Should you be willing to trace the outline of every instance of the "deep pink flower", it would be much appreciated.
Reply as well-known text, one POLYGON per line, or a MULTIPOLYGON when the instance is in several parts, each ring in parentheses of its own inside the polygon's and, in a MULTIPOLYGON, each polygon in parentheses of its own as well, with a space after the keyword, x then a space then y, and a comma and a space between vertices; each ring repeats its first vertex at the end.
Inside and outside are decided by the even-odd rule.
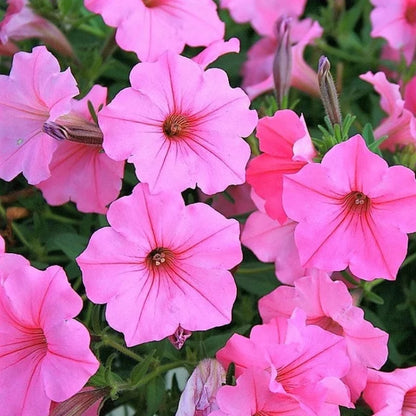
POLYGON ((413 103, 413 98, 414 82, 407 85, 404 101, 402 98, 399 85, 388 82, 386 76, 382 71, 375 74, 368 72, 360 76, 360 78, 372 84, 377 92, 380 96, 380 104, 387 116, 376 129, 374 133, 376 138, 380 138, 385 135, 389 137, 382 143, 380 147, 394 152, 397 146, 403 146, 412 143, 416 144, 416 119, 414 115, 416 114, 416 107, 413 103))
POLYGON ((176 416, 208 416, 213 411, 218 409, 216 401, 216 394, 218 390, 226 381, 226 373, 224 369, 218 361, 214 359, 203 359, 197 366, 187 381, 185 388, 181 395, 176 416))
POLYGON ((413 214, 416 209, 416 183, 413 171, 402 166, 389 167, 383 159, 369 150, 361 136, 357 135, 335 146, 325 155, 320 164, 316 163, 307 164, 296 174, 286 176, 284 180, 283 205, 288 216, 299 223, 295 231, 295 241, 298 248, 302 265, 306 267, 314 267, 330 271, 344 270, 348 266, 352 273, 358 277, 368 280, 382 277, 391 280, 395 279, 399 266, 406 256, 408 239, 406 233, 416 232, 416 218, 413 214))
POLYGON ((370 370, 368 377, 368 382, 363 394, 364 399, 369 405, 374 412, 374 416, 414 416, 416 407, 416 367, 401 369, 397 369, 390 373, 385 373, 380 371, 370 370))
POLYGON ((0 23, 0 44, 7 44, 9 40, 17 41, 29 38, 40 38, 47 46, 52 48, 65 55, 73 55, 73 51, 71 45, 63 34, 56 26, 46 19, 34 13, 29 4, 29 0, 7 0, 8 7, 2 21, 0 23))
MULTIPOLYGON (((115 161, 111 159, 103 152, 101 144, 93 144, 79 143, 63 139, 54 153, 49 167, 52 176, 37 185, 49 205, 60 205, 69 201, 75 202, 79 211, 88 212, 105 213, 109 203, 116 199, 119 193, 124 170, 124 161, 115 161)), ((88 127, 92 122, 92 118, 88 108, 88 102, 90 102, 98 114, 99 107, 106 105, 107 89, 96 84, 82 100, 72 100, 72 112, 56 120, 64 125, 70 124, 75 127, 88 127)))
POLYGON ((376 37, 384 37, 392 48, 402 51, 408 64, 410 64, 414 56, 416 48, 416 0, 371 0, 372 5, 375 6, 370 15, 371 22, 373 26, 371 36, 376 37))
POLYGON ((19 270, 0 284, 0 400, 4 414, 24 416, 47 415, 52 401, 63 401, 79 391, 98 368, 99 364, 89 348, 90 339, 87 329, 79 322, 72 318, 78 314, 82 307, 82 299, 70 286, 63 270, 57 266, 50 267, 43 272, 28 266, 22 266, 19 270))
POLYGON ((285 0, 220 0, 221 7, 229 9, 231 15, 236 22, 241 23, 250 22, 253 27, 260 35, 273 36, 275 32, 275 27, 276 21, 283 17, 289 17, 298 18, 303 14, 307 0, 294 0, 289 2, 285 0))
POLYGON ((305 316, 302 310, 297 310, 290 319, 280 317, 272 320, 266 324, 256 326, 252 329, 249 340, 241 335, 234 334, 217 354, 217 358, 226 369, 232 361, 235 365, 237 379, 250 368, 268 371, 270 375, 269 384, 270 391, 287 394, 300 402, 302 409, 312 411, 317 414, 328 407, 336 409, 336 405, 350 406, 348 390, 340 380, 348 371, 350 363, 346 353, 345 340, 341 337, 324 330, 314 325, 305 325, 305 316))
POLYGON ((150 191, 156 193, 165 189, 182 191, 189 187, 193 188, 198 184, 202 191, 208 194, 212 194, 222 191, 230 184, 242 184, 245 180, 245 168, 250 152, 249 145, 240 137, 249 135, 255 127, 257 120, 256 112, 248 109, 250 102, 242 90, 230 88, 226 73, 218 69, 210 69, 204 72, 198 64, 187 58, 167 53, 156 63, 140 63, 133 68, 130 77, 132 88, 123 89, 107 107, 98 114, 99 123, 104 135, 104 151, 115 160, 127 159, 135 164, 137 175, 140 181, 149 184, 150 191))
POLYGON ((76 83, 69 69, 60 73, 59 62, 51 55, 44 46, 34 47, 32 53, 19 52, 14 57, 10 76, 0 75, 0 146, 2 150, 0 154, 0 178, 10 181, 22 171, 29 183, 36 184, 50 176, 49 166, 52 156, 58 145, 57 141, 41 131, 46 121, 53 121, 60 116, 69 112, 71 107, 71 98, 78 94, 76 83))
POLYGON ((283 179, 285 174, 298 172, 305 164, 310 163, 316 154, 303 118, 298 116, 291 110, 280 110, 275 113, 273 117, 265 117, 259 120, 256 134, 259 139, 259 148, 264 153, 250 160, 247 170, 247 181, 253 188, 257 195, 265 200, 265 210, 269 217, 277 220, 282 224, 286 223, 287 217, 282 205, 283 179))
POLYGON ((379 369, 386 361, 388 353, 387 346, 388 334, 381 330, 373 327, 371 323, 365 320, 363 310, 353 305, 353 300, 344 283, 340 281, 333 282, 326 273, 322 272, 298 279, 294 283, 294 287, 284 286, 279 287, 259 300, 259 310, 264 322, 268 322, 272 319, 279 316, 289 318, 296 308, 301 308, 306 314, 306 323, 316 325, 337 335, 343 336, 346 341, 347 349, 351 364, 350 371, 343 379, 350 389, 353 401, 357 400, 366 385, 367 373, 367 367, 379 369))
POLYGON ((224 38, 224 24, 219 18, 216 10, 216 6, 213 0, 125 0, 121 2, 117 0, 84 0, 85 6, 91 11, 101 14, 105 22, 109 25, 117 28, 116 39, 119 46, 126 50, 135 52, 140 60, 149 62, 157 59, 165 52, 169 50, 175 53, 181 53, 185 45, 194 46, 208 46, 211 42, 224 38))
MULTIPOLYGON (((310 67, 306 63, 303 58, 304 49, 322 35, 323 29, 318 23, 309 19, 305 19, 301 21, 292 20, 291 25, 290 37, 292 56, 292 69, 290 81, 290 85, 302 91, 315 96, 320 95, 316 72, 310 67)), ((273 69, 273 64, 275 55, 278 45, 276 35, 262 38, 249 49, 248 54, 248 58, 243 67, 243 81, 242 86, 251 99, 274 88, 273 69)))
POLYGON ((203 330, 228 323, 231 319, 231 310, 236 294, 236 288, 231 274, 228 270, 240 262, 242 256, 239 241, 239 226, 237 221, 225 218, 207 205, 199 203, 185 206, 180 194, 168 192, 151 195, 146 184, 138 184, 130 196, 119 199, 110 206, 107 217, 111 226, 99 230, 93 234, 87 248, 77 259, 82 272, 87 295, 95 303, 107 303, 106 317, 112 327, 124 333, 127 345, 134 345, 167 337, 174 333, 179 326, 188 331, 203 330))
POLYGON ((270 376, 265 370, 253 369, 248 369, 237 379, 236 386, 222 386, 217 393, 217 400, 220 410, 210 413, 209 416, 274 416, 310 416, 311 413, 302 408, 299 402, 289 394, 282 392, 272 392, 269 388, 269 382, 270 376))

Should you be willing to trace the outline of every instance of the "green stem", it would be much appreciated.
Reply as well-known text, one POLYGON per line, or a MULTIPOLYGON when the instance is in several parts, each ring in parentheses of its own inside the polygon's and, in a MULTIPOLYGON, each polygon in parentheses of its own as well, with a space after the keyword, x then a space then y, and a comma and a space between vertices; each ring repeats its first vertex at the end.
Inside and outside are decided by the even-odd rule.
POLYGON ((416 253, 414 253, 410 255, 406 257, 406 258, 401 265, 400 268, 402 268, 406 266, 412 262, 416 259, 416 253))
POLYGON ((69 218, 56 214, 55 214, 48 210, 47 210, 45 211, 44 211, 43 215, 45 219, 49 219, 54 221, 66 224, 72 224, 76 225, 80 222, 77 220, 69 218))
POLYGON ((273 265, 267 265, 262 267, 252 268, 240 268, 237 270, 237 274, 252 274, 262 272, 271 271, 275 269, 274 263, 273 265))
POLYGON ((120 344, 112 337, 105 334, 103 335, 102 336, 102 340, 105 345, 111 347, 129 357, 136 361, 141 362, 143 361, 143 358, 126 347, 120 344))
POLYGON ((348 62, 372 64, 373 60, 367 59, 363 56, 358 54, 354 55, 350 53, 329 45, 325 41, 319 40, 316 41, 316 46, 322 50, 323 52, 328 53, 348 62))

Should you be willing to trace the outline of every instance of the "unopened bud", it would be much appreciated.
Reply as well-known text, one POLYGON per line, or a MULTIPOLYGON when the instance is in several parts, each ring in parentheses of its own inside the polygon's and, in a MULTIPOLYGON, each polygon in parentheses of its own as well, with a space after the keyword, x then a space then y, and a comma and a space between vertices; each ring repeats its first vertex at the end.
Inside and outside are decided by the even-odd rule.
POLYGON ((104 398, 109 395, 111 389, 104 387, 105 388, 84 387, 81 391, 63 402, 58 403, 52 402, 50 409, 49 416, 81 416, 92 409, 93 409, 95 414, 98 414, 100 405, 104 398))
POLYGON ((69 118, 61 117, 56 122, 48 121, 43 124, 43 132, 58 140, 65 140, 90 145, 101 146, 103 142, 103 133, 97 125, 79 117, 67 117, 69 118))
POLYGON ((342 119, 339 105, 337 92, 335 86, 332 76, 330 72, 330 62, 325 56, 321 56, 319 61, 318 72, 318 80, 321 94, 321 98, 326 112, 329 118, 332 125, 337 124, 341 125, 342 119))
POLYGON ((280 109, 282 105, 283 99, 288 93, 290 86, 292 67, 292 56, 290 36, 291 18, 283 17, 276 22, 277 33, 277 38, 278 46, 274 57, 273 66, 273 76, 277 100, 280 109))

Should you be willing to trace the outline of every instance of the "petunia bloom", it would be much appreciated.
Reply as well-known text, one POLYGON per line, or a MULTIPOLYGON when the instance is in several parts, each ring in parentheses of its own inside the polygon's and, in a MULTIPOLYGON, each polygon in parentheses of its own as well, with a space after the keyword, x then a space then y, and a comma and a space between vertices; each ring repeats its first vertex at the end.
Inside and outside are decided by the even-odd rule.
POLYGON ((61 73, 58 61, 44 46, 34 47, 32 53, 20 52, 14 55, 10 76, 0 75, 0 146, 2 150, 0 154, 0 178, 9 181, 22 172, 30 184, 36 184, 49 177, 50 173, 49 166, 53 153, 58 146, 58 141, 50 137, 42 131, 43 124, 48 121, 54 121, 60 116, 69 112, 71 108, 71 100, 78 92, 75 81, 69 69, 61 73))
POLYGON ((56 26, 46 19, 36 14, 31 8, 28 0, 7 0, 8 7, 2 21, 0 23, 0 45, 5 45, 12 40, 17 41, 30 38, 39 38, 49 47, 65 55, 72 56, 73 52, 71 45, 63 34, 56 26))
POLYGON ((316 325, 335 334, 345 337, 349 357, 351 362, 351 367, 348 373, 343 379, 350 389, 353 401, 357 400, 366 385, 367 375, 367 368, 379 369, 386 361, 388 352, 387 347, 388 334, 378 328, 374 328, 372 324, 364 319, 364 314, 363 310, 353 305, 353 300, 344 283, 340 281, 333 282, 326 273, 321 272, 298 279, 294 282, 294 287, 286 286, 281 286, 259 300, 259 310, 264 322, 268 322, 272 319, 279 316, 289 318, 297 307, 301 309, 306 313, 306 323, 316 325))
POLYGON ((241 89, 237 88, 232 89, 229 85, 226 73, 219 69, 209 69, 205 72, 196 62, 184 57, 168 53, 155 63, 140 63, 134 67, 130 75, 131 88, 124 89, 98 115, 99 124, 104 134, 103 148, 110 157, 116 160, 127 159, 135 165, 137 178, 142 182, 148 183, 150 191, 156 193, 167 189, 179 192, 197 185, 207 194, 212 194, 222 191, 229 185, 242 184, 245 180, 245 166, 249 158, 250 150, 249 145, 241 138, 249 135, 257 124, 257 113, 249 108, 249 99, 241 89))
POLYGON ((90 130, 91 137, 75 137, 79 142, 63 139, 54 153, 49 168, 52 176, 36 185, 38 186, 49 205, 60 205, 69 201, 75 202, 79 211, 86 212, 106 213, 108 204, 117 198, 121 187, 124 170, 124 161, 115 161, 111 159, 102 151, 102 134, 93 122, 88 107, 89 102, 97 112, 106 104, 107 89, 96 84, 82 100, 72 100, 71 112, 59 118, 53 123, 45 123, 43 131, 54 130, 52 134, 60 134, 61 129, 69 125, 72 130, 84 132, 80 129, 90 130), (96 128, 97 139, 96 143, 88 143, 84 142, 92 139, 96 128), (56 127, 56 131, 48 125, 56 127))
POLYGON ((306 164, 312 161, 316 154, 304 120, 291 110, 279 110, 271 117, 265 117, 259 120, 256 134, 259 140, 259 148, 264 153, 250 160, 247 170, 247 182, 251 185, 258 196, 265 200, 265 210, 269 217, 278 220, 280 224, 286 223, 287 217, 282 205, 283 179, 285 174, 294 173, 298 171, 306 164))
POLYGON ((325 414, 320 412, 331 409, 337 409, 337 405, 350 406, 349 391, 340 379, 348 372, 350 363, 346 353, 346 344, 343 338, 314 325, 305 325, 305 313, 298 308, 289 319, 281 317, 272 319, 269 323, 255 326, 251 331, 249 339, 235 333, 227 342, 225 346, 217 352, 217 358, 226 369, 232 361, 235 365, 235 373, 237 380, 249 369, 254 369, 267 371, 269 375, 269 391, 286 394, 298 401, 302 409, 309 410, 310 414, 325 414))
POLYGON ((394 281, 400 265, 406 256, 408 238, 406 234, 416 231, 416 218, 413 214, 416 209, 416 183, 414 173, 409 169, 402 166, 389 167, 383 159, 369 150, 360 134, 356 135, 347 141, 334 146, 324 157, 321 163, 307 164, 296 174, 286 176, 284 180, 283 205, 288 216, 299 223, 295 231, 295 241, 298 248, 302 265, 332 271, 344 270, 347 266, 355 276, 368 280, 382 277, 394 281))
POLYGON ((275 23, 283 16, 291 18, 298 18, 303 14, 307 0, 294 0, 289 2, 285 0, 220 0, 221 7, 229 9, 231 15, 236 22, 241 23, 249 22, 252 26, 260 35, 269 36, 273 36, 275 31, 275 23))
POLYGON ((217 402, 220 409, 209 414, 209 416, 250 416, 254 415, 265 416, 309 416, 311 413, 302 408, 298 400, 290 395, 283 392, 272 392, 269 388, 269 376, 267 372, 257 369, 250 368, 237 379, 236 386, 222 386, 217 393, 217 402))
POLYGON ((409 367, 411 368, 397 369, 390 373, 381 372, 381 371, 370 370, 367 385, 363 394, 364 399, 374 412, 373 416, 411 416, 415 414, 416 404, 416 367, 409 367))
POLYGON ((63 269, 57 266, 50 267, 43 272, 28 266, 23 266, 15 273, 9 275, 0 285, 0 400, 4 414, 24 416, 47 415, 52 401, 61 402, 78 392, 98 369, 99 364, 89 348, 90 339, 87 329, 79 322, 73 319, 82 309, 82 299, 70 286, 63 269))
MULTIPOLYGON (((292 64, 291 68, 290 85, 302 91, 315 96, 319 96, 319 88, 316 72, 304 61, 303 54, 306 46, 311 44, 322 35, 323 30, 319 23, 310 19, 304 19, 300 21, 294 19, 291 21, 290 40, 291 58, 292 64)), ((242 86, 249 96, 252 99, 274 88, 273 65, 275 61, 275 55, 279 45, 277 36, 274 34, 262 38, 249 49, 248 54, 248 58, 243 67, 243 81, 242 86)))
POLYGON ((410 64, 414 57, 416 46, 416 0, 371 0, 372 5, 375 7, 372 11, 370 15, 372 26, 371 36, 376 37, 383 37, 393 49, 399 50, 403 53, 407 63, 410 64))
POLYGON ((406 87, 405 94, 405 99, 402 98, 399 85, 389 82, 383 72, 378 72, 375 74, 368 72, 360 76, 361 79, 372 84, 377 92, 380 96, 380 106, 387 115, 381 122, 374 132, 376 138, 380 138, 387 135, 387 139, 381 143, 380 147, 394 152, 397 146, 401 147, 411 143, 416 145, 416 106, 414 103, 414 81, 409 82, 406 87))
POLYGON ((236 286, 229 270, 241 261, 242 255, 239 240, 239 226, 236 220, 225 218, 207 205, 199 203, 185 206, 180 194, 172 192, 162 192, 156 195, 150 194, 146 184, 140 184, 135 187, 131 196, 124 197, 112 203, 108 211, 107 218, 111 226, 103 228, 94 233, 85 251, 76 259, 81 269, 87 295, 94 303, 107 303, 106 316, 111 327, 124 333, 127 346, 165 338, 173 334, 179 326, 187 331, 204 330, 230 322, 232 306, 236 295, 236 286))
POLYGON ((117 0, 84 0, 86 8, 93 12, 101 14, 105 22, 109 25, 117 28, 116 39, 119 46, 126 50, 135 52, 140 60, 148 62, 155 61, 165 52, 169 50, 175 53, 181 53, 185 45, 194 46, 206 46, 215 41, 224 38, 224 23, 219 19, 214 0, 125 0, 121 2, 117 0))

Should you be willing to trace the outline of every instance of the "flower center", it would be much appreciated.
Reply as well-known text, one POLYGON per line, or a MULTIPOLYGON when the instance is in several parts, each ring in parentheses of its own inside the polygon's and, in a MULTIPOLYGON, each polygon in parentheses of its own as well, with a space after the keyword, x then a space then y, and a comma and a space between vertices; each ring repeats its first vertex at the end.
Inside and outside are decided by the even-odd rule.
POLYGON ((410 389, 405 395, 403 403, 402 411, 402 415, 405 416, 412 416, 416 415, 416 390, 414 389, 410 389))
POLYGON ((184 138, 189 131, 190 121, 188 117, 182 114, 173 113, 168 116, 163 123, 163 131, 166 136, 171 139, 184 138))
POLYGON ((406 21, 411 25, 414 25, 416 22, 416 0, 408 0, 406 5, 405 16, 406 21))
POLYGON ((159 6, 161 2, 161 0, 142 0, 143 4, 147 7, 150 8, 159 6))
POLYGON ((367 212, 371 205, 371 201, 366 195, 359 191, 354 191, 344 196, 344 203, 347 209, 351 212, 355 212, 360 214, 367 212))
POLYGON ((151 269, 157 268, 165 264, 169 264, 170 262, 173 258, 173 253, 168 249, 162 247, 158 247, 150 252, 147 256, 146 260, 148 265, 151 269))

